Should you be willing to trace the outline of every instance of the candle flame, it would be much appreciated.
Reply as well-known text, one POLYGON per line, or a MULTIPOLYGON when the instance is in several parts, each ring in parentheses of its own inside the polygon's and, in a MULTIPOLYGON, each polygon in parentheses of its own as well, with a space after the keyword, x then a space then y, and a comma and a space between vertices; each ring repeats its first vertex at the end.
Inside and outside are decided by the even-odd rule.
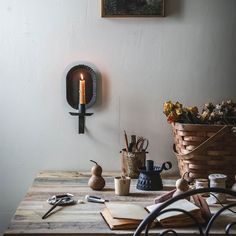
POLYGON ((81 80, 84 80, 84 77, 82 73, 80 74, 81 80))

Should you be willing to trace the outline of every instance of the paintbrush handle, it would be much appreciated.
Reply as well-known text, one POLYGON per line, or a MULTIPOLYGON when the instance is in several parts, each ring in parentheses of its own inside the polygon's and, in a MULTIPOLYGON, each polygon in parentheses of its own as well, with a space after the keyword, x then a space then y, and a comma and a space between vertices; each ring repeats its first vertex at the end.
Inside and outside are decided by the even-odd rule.
POLYGON ((128 140, 127 135, 125 129, 124 131, 124 135, 126 148, 127 153, 129 150, 128 144, 128 140))

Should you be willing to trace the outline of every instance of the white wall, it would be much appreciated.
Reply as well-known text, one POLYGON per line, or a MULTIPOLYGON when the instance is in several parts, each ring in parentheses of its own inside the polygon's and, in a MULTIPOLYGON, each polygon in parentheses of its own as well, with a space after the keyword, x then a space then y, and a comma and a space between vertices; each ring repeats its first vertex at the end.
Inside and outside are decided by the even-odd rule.
POLYGON ((130 135, 133 131, 150 139, 150 158, 155 159, 157 164, 170 160, 176 165, 171 149, 172 143, 171 130, 162 112, 162 105, 165 100, 178 100, 187 105, 201 105, 207 101, 217 102, 229 98, 236 99, 235 86, 236 62, 236 0, 166 0, 166 18, 144 18, 110 19, 100 17, 100 0, 0 0, 0 180, 0 234, 7 225, 9 220, 37 172, 42 169, 89 170, 91 166, 89 159, 93 159, 99 162, 105 170, 119 170, 119 151, 123 145, 122 133, 125 128, 130 135), (65 76, 69 67, 79 61, 87 61, 93 63, 102 73, 102 87, 99 101, 90 111, 96 113, 87 119, 88 132, 82 136, 77 134, 77 120, 67 113, 72 110, 65 100, 65 76))

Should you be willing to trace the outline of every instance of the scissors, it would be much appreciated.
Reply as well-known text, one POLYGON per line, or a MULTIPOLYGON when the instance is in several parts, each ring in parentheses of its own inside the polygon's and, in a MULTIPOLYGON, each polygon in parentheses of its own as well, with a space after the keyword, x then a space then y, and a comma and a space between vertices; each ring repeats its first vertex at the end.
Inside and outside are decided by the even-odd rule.
POLYGON ((63 206, 75 204, 77 202, 73 199, 73 195, 69 193, 65 193, 67 194, 57 195, 55 195, 48 199, 47 202, 52 205, 53 205, 42 217, 42 219, 46 219, 54 209, 58 206, 63 206))
POLYGON ((149 143, 149 140, 145 138, 141 137, 140 137, 137 139, 136 146, 137 151, 142 152, 142 151, 146 151, 148 147, 149 143))

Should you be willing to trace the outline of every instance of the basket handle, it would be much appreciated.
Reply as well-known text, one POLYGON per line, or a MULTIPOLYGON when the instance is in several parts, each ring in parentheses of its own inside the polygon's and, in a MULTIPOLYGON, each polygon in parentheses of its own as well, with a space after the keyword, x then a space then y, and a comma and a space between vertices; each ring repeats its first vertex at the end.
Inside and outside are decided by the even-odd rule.
POLYGON ((197 154, 202 152, 202 151, 206 150, 206 148, 218 138, 222 136, 228 132, 230 131, 235 132, 234 129, 235 131, 234 127, 230 129, 227 125, 225 125, 218 131, 213 135, 203 142, 198 146, 187 154, 181 154, 177 153, 175 146, 175 144, 174 143, 173 150, 176 156, 186 159, 192 159, 193 156, 197 154))

